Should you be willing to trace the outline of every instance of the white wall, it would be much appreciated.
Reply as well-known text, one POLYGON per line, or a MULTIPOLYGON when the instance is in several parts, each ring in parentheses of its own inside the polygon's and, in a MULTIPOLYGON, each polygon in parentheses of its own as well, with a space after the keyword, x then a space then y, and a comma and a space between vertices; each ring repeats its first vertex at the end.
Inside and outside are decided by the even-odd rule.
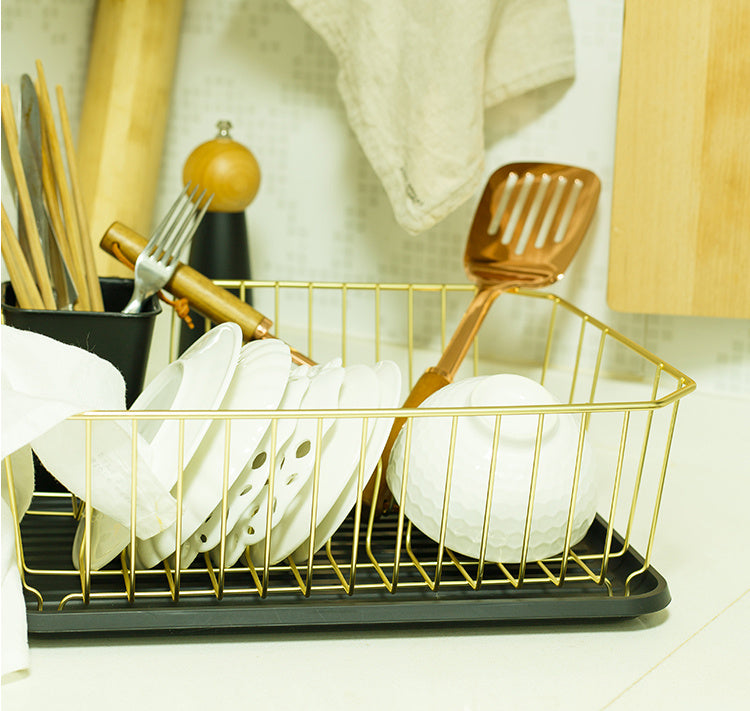
MULTIPOLYGON (((283 0, 222 0, 210 3, 187 0, 156 213, 160 215, 179 190, 182 165, 193 147, 214 136, 216 120, 227 118, 234 123, 233 137, 252 148, 263 171, 261 190, 247 212, 254 277, 261 279, 441 282, 463 282, 462 255, 476 200, 472 200, 431 231, 411 237, 395 224, 386 195, 350 130, 335 85, 337 66, 327 47, 283 0)), ((699 388, 750 397, 750 321, 614 313, 606 305, 609 224, 623 0, 570 0, 577 45, 577 76, 571 87, 552 86, 493 109, 486 114, 487 175, 503 164, 519 160, 547 160, 578 164, 595 170, 604 184, 596 219, 567 276, 555 289, 580 307, 639 342, 698 381, 699 388)), ((33 73, 35 59, 42 59, 49 83, 63 85, 75 130, 81 106, 94 0, 2 0, 2 78, 15 92, 21 72, 33 73)), ((494 326, 502 330, 504 316, 496 316, 494 326)))

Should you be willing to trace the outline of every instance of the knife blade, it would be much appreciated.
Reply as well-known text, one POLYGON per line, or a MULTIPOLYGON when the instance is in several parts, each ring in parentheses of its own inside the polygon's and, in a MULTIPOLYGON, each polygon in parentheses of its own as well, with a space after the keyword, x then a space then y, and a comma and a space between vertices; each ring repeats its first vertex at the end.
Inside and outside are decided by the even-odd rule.
MULTIPOLYGON (((65 261, 59 245, 60 236, 52 229, 44 199, 42 176, 42 131, 38 99, 33 82, 28 74, 23 74, 21 78, 21 117, 19 131, 19 151, 42 248, 49 272, 52 278, 54 295, 58 308, 71 307, 77 299, 77 291, 68 266, 65 261)), ((23 221, 19 221, 19 237, 22 245, 28 242, 23 221)))

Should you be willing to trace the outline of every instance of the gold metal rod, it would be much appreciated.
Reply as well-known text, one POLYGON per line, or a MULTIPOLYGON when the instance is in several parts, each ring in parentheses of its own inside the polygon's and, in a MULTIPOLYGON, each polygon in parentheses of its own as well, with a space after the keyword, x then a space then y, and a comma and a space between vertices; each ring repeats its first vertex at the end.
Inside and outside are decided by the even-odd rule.
POLYGON ((646 551, 643 556, 644 563, 641 569, 630 574, 627 579, 625 585, 626 593, 629 592, 632 581, 644 572, 649 568, 653 547, 658 517, 660 509, 666 475, 676 420, 679 403, 677 401, 673 406, 667 435, 667 439, 658 481, 656 497, 652 512, 651 523, 646 551))
MULTIPOLYGON (((508 582, 513 588, 518 589, 521 585, 523 581, 519 578, 513 576, 506 566, 506 565, 499 561, 497 564, 498 567, 505 576, 508 582)), ((527 577, 526 582, 532 582, 527 577)))
POLYGON ((226 551, 226 520, 228 504, 229 476, 229 470, 231 446, 231 428, 232 420, 225 420, 225 429, 222 476, 222 506, 221 531, 219 549, 219 571, 217 580, 216 591, 217 599, 222 599, 225 583, 226 551))
MULTIPOLYGON (((375 556, 373 548, 373 533, 376 507, 370 507, 365 540, 365 550, 368 558, 371 562, 374 569, 380 578, 388 592, 393 592, 393 584, 388 578, 383 568, 375 556)), ((376 469, 375 476, 375 490, 379 490, 380 483, 383 475, 382 461, 380 461, 376 469)), ((400 548, 400 536, 396 545, 396 556, 400 548)), ((403 511, 399 516, 401 525, 403 523, 403 511)), ((361 498, 363 492, 360 492, 359 497, 361 498)))
POLYGON ((27 583, 25 573, 27 569, 25 564, 19 518, 12 464, 10 456, 6 456, 3 460, 6 473, 6 479, 8 486, 8 503, 13 520, 14 536, 14 547, 16 559, 20 577, 23 587, 36 595, 38 610, 43 611, 43 597, 39 591, 31 586, 27 583))
POLYGON ((447 301, 447 289, 444 284, 440 291, 440 310, 441 314, 440 321, 440 351, 442 352, 445 350, 446 342, 447 301))
POLYGON ((531 531, 536 489, 539 467, 544 420, 544 414, 539 414, 538 418, 533 457, 526 516, 522 541, 522 546, 518 578, 519 587, 524 581, 531 531))
POLYGON ((572 489, 571 493, 561 565, 560 574, 560 586, 564 582, 568 564, 577 495, 580 478, 584 447, 589 415, 585 413, 581 418, 575 464, 572 489))
POLYGON ((462 576, 466 582, 473 590, 478 590, 479 584, 457 557, 450 549, 446 549, 446 552, 452 563, 462 576))
POLYGON ((438 545, 438 554, 435 571, 435 590, 439 586, 441 577, 446 535, 447 535, 449 508, 455 456, 455 447, 458 425, 458 417, 452 417, 451 427, 444 493, 438 545))
POLYGON ((575 389, 579 373, 581 357, 584 340, 585 330, 587 322, 587 319, 582 319, 577 346, 575 354, 571 384, 568 401, 571 404, 574 400, 575 389))
POLYGON ((410 389, 413 385, 413 373, 414 341, 414 289, 410 287, 407 291, 407 344, 408 366, 408 381, 410 389))
POLYGON ((486 552, 488 541, 494 490, 494 483, 496 474, 501 422, 502 416, 497 415, 494 424, 488 484, 485 502, 485 509, 481 534, 476 583, 477 588, 481 585, 481 581, 484 573, 486 552))
POLYGON ((347 342, 346 336, 347 334, 347 286, 343 284, 341 292, 341 353, 342 363, 345 367, 347 364, 346 350, 347 342))
POLYGON ((321 465, 321 451, 323 424, 323 419, 318 417, 316 431, 315 448, 315 456, 313 468, 313 483, 309 537, 309 545, 305 584, 303 591, 305 597, 309 597, 312 589, 313 575, 313 561, 314 557, 312 553, 315 545, 315 536, 317 524, 317 516, 319 493, 321 465))
POLYGON ((610 502, 610 507, 601 568, 601 577, 604 578, 606 574, 611 554, 612 539, 614 534, 614 528, 616 512, 623 469, 629 428, 630 413, 626 410, 623 414, 623 421, 621 429, 612 495, 610 502))
POLYGON ((84 539, 82 554, 82 567, 79 559, 79 567, 81 571, 81 583, 83 600, 85 604, 89 603, 91 588, 91 539, 92 533, 91 528, 93 511, 92 500, 92 421, 88 420, 85 423, 85 459, 84 463, 85 481, 85 506, 84 539))
MULTIPOLYGON (((261 595, 263 586, 256 570, 255 566, 250 558, 247 547, 243 554, 248 569, 255 585, 255 592, 261 595)), ((210 560, 209 554, 205 553, 206 560, 210 560)))
POLYGON ((374 328, 375 350, 375 362, 379 362, 381 358, 381 293, 380 286, 376 285, 374 293, 375 297, 375 321, 374 328))
POLYGON ((229 477, 229 467, 231 440, 231 426, 232 420, 225 420, 224 459, 222 473, 222 488, 221 511, 219 552, 219 578, 216 585, 216 594, 218 599, 222 598, 224 585, 224 574, 226 558, 226 545, 228 505, 229 477))
POLYGON ((131 427, 131 469, 132 473, 131 480, 130 503, 130 533, 128 551, 129 560, 128 567, 128 601, 133 603, 135 590, 135 569, 137 510, 137 473, 138 451, 137 447, 138 435, 137 420, 133 420, 131 427))
POLYGON ((175 524, 176 530, 176 546, 174 555, 175 565, 173 580, 174 578, 173 600, 177 602, 180 596, 180 592, 182 560, 182 534, 183 512, 184 466, 184 443, 185 435, 184 431, 185 423, 185 419, 178 419, 178 442, 177 440, 178 451, 177 463, 176 520, 175 524))
POLYGON ((597 352, 589 397, 589 402, 594 402, 595 398, 596 388, 598 384, 602 361, 603 361, 603 354, 608 334, 608 328, 601 331, 599 344, 597 352))
MULTIPOLYGON (((545 349, 542 364, 542 370, 540 378, 540 384, 544 385, 549 367, 551 355, 553 339, 553 335, 555 331, 556 320, 559 300, 555 299, 551 299, 552 304, 552 308, 549 320, 545 345, 545 349)), ((547 294, 548 298, 551 295, 547 294)))
POLYGON ((270 565, 270 556, 271 550, 270 546, 272 523, 272 504, 275 482, 275 468, 277 449, 277 430, 276 421, 273 422, 272 429, 269 464, 269 469, 270 473, 267 484, 268 488, 267 501, 267 509, 265 531, 263 561, 263 573, 260 592, 262 599, 267 596, 269 589, 270 565))
POLYGON ((312 358, 313 350, 313 334, 314 330, 313 321, 314 317, 313 300, 313 287, 312 283, 308 283, 308 333, 307 352, 312 358))
POLYGON ((404 457, 404 462, 402 474, 400 497, 401 506, 399 506, 396 536, 396 540, 394 544, 394 556, 392 582, 392 588, 391 592, 395 592, 398 584, 401 559, 401 549, 404 533, 405 514, 404 507, 406 500, 409 471, 413 426, 413 418, 408 417, 405 424, 404 457))
MULTIPOLYGON (((624 540, 622 548, 623 552, 629 548, 635 517, 636 510, 644 471, 646 457, 651 431, 653 420, 653 409, 647 413, 645 429, 642 442, 640 456, 638 464, 631 502, 630 514, 624 536, 624 540)), ((651 398, 654 400, 658 391, 661 373, 661 368, 657 366, 652 386, 651 398)))
MULTIPOLYGON (((368 436, 368 418, 363 418, 360 442, 359 458, 357 478, 357 490, 358 494, 354 509, 354 519, 351 549, 351 555, 349 564, 350 568, 350 573, 348 583, 342 580, 345 589, 348 595, 353 595, 356 581, 357 559, 361 521, 362 497, 362 493, 365 481, 365 457, 367 448, 368 436)), ((334 559, 329 551, 329 559, 335 567, 334 559)), ((336 565, 336 571, 338 576, 338 568, 336 565)), ((382 462, 377 465, 382 467, 382 462)), ((330 547, 330 539, 328 543, 330 547)))

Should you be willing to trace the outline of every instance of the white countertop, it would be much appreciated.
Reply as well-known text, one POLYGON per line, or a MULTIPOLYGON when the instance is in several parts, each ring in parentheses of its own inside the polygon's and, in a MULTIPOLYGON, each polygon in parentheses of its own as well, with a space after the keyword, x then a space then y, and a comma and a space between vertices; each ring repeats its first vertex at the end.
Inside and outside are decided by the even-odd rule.
POLYGON ((2 709, 105 709, 162 708, 203 709, 218 705, 245 709, 260 703, 267 709, 307 708, 444 709, 548 708, 553 709, 714 708, 745 709, 750 690, 747 666, 750 655, 750 567, 746 562, 745 537, 740 535, 750 493, 750 458, 747 447, 750 401, 709 396, 698 391, 681 402, 652 561, 669 585, 673 602, 664 610, 638 619, 614 622, 519 625, 452 630, 207 635, 191 637, 31 642, 31 672, 2 685, 2 709))

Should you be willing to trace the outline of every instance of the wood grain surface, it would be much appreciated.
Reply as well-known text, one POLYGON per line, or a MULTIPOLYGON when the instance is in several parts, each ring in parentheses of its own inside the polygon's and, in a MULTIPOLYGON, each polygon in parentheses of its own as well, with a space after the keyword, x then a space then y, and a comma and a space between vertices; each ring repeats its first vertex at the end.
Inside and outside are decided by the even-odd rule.
POLYGON ((626 0, 613 193, 608 292, 609 305, 617 311, 750 318, 750 73, 750 3, 745 0, 704 0, 698 3, 681 0, 626 0))
POLYGON ((109 276, 129 276, 127 269, 97 247, 103 233, 113 221, 119 220, 142 234, 148 234, 151 228, 179 40, 184 0, 98 0, 93 32, 78 143, 78 162, 82 194, 89 217, 89 235, 94 244, 98 274, 109 276))

